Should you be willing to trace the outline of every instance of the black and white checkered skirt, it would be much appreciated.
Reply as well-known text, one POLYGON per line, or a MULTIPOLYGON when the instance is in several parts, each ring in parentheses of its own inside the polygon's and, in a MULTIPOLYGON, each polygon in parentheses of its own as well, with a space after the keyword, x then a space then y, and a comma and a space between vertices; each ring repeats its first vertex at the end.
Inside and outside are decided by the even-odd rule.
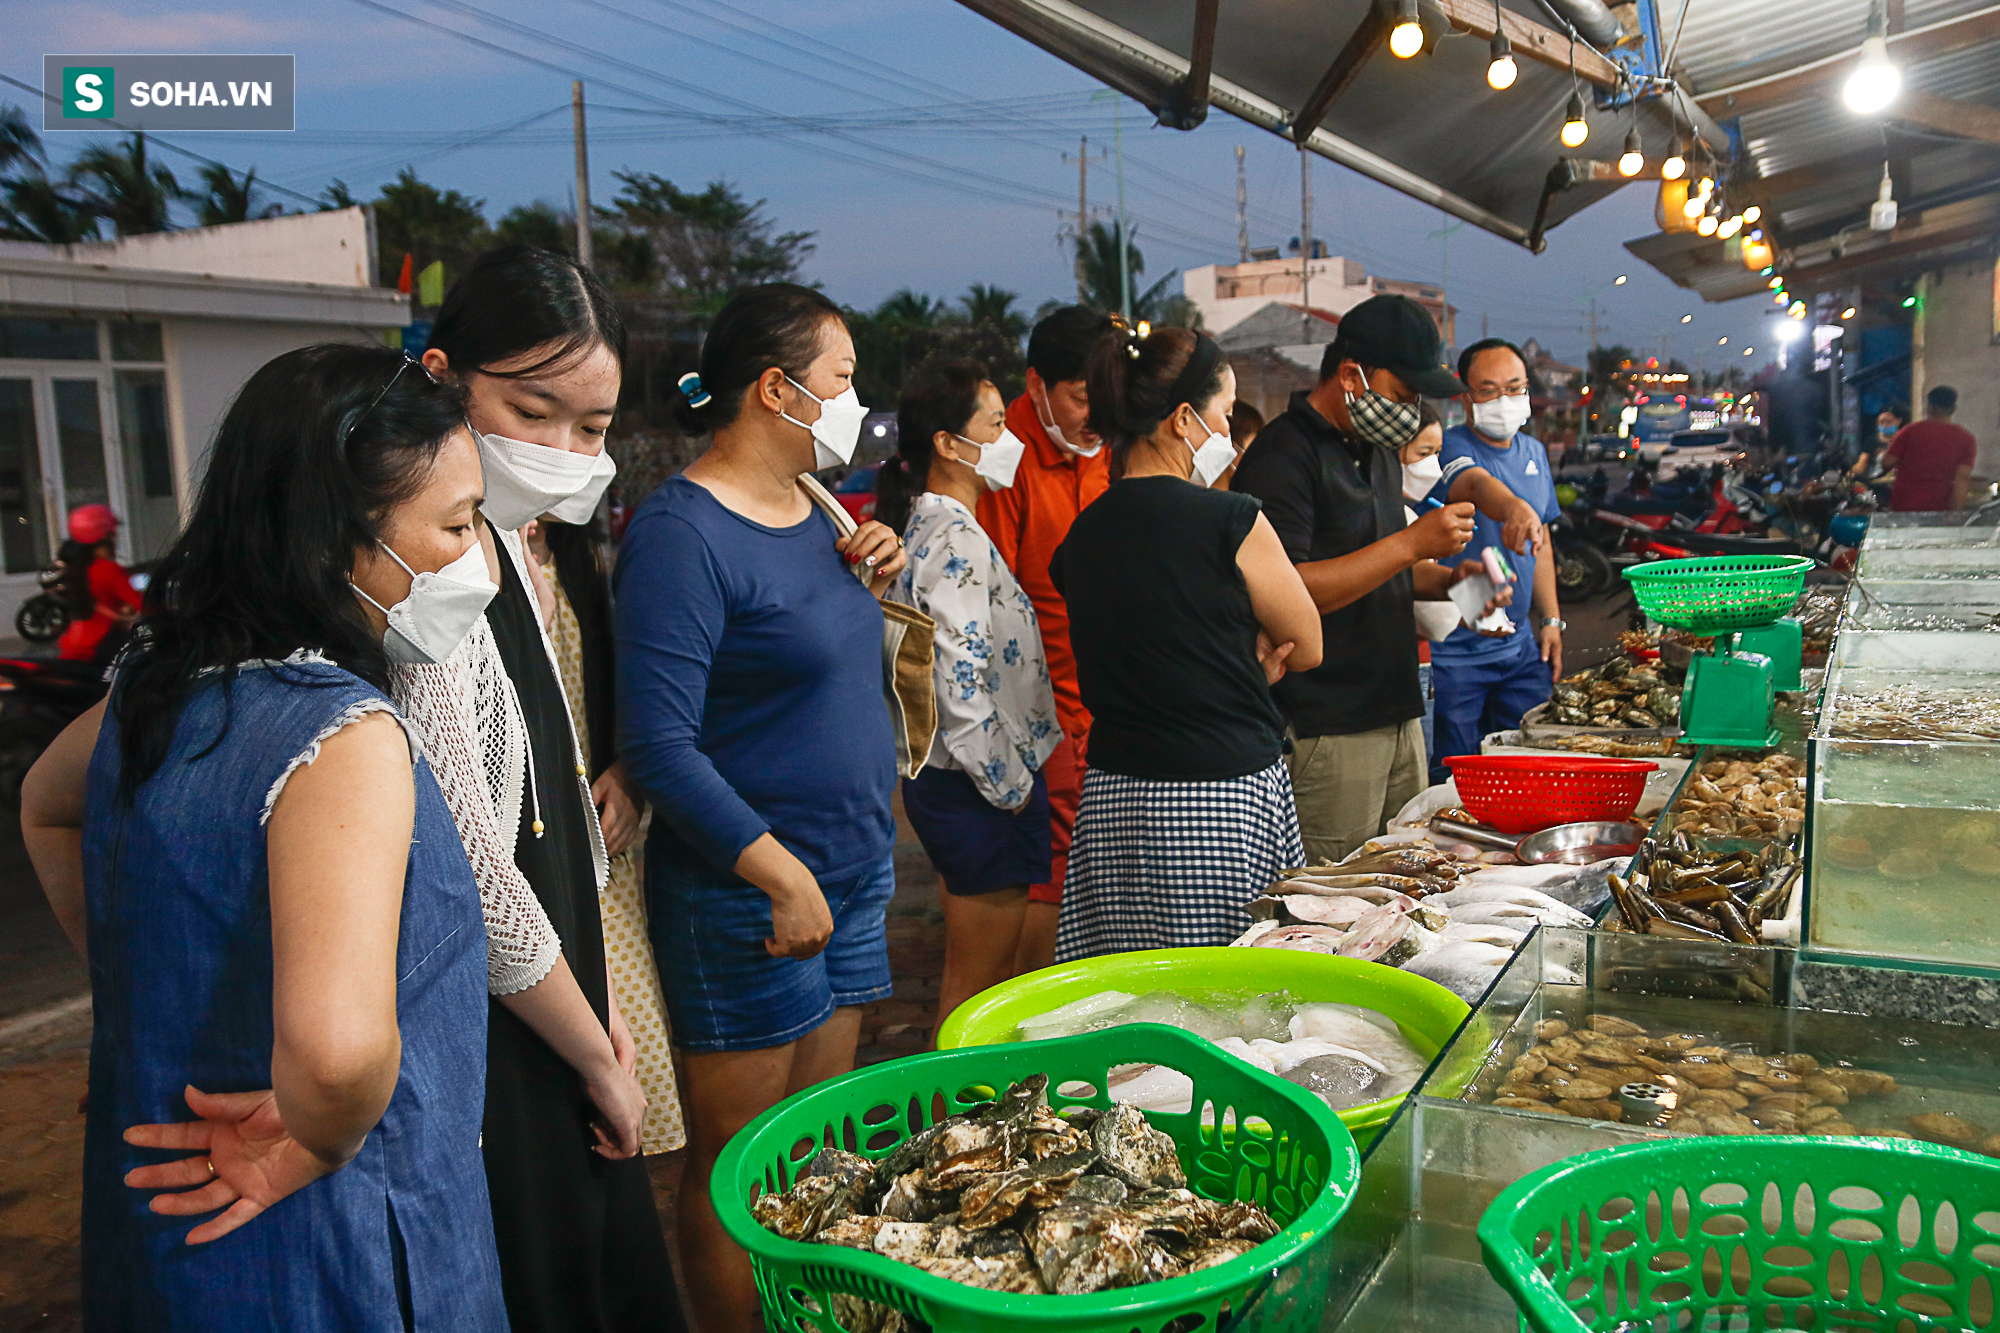
POLYGON ((1057 961, 1066 962, 1109 953, 1164 948, 1227 945, 1251 925, 1245 905, 1275 880, 1279 870, 1303 864, 1301 834, 1288 769, 1282 760, 1260 772, 1224 781, 1188 782, 1145 780, 1088 769, 1075 824, 1058 924, 1057 961))

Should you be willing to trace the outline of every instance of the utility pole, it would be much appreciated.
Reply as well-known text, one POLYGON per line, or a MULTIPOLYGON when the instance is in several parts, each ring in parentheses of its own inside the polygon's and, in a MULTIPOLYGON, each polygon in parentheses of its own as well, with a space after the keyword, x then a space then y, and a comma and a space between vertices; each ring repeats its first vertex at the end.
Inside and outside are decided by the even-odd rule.
POLYGON ((1237 174, 1236 193, 1239 251, 1239 262, 1248 263, 1250 256, 1247 219, 1247 189, 1245 171, 1245 147, 1239 144, 1235 150, 1237 174))
POLYGON ((1590 434, 1588 429, 1590 418, 1596 415, 1598 395, 1593 391, 1598 382, 1596 378, 1598 341, 1597 320, 1594 295, 1590 300, 1588 316, 1589 320, 1590 351, 1586 368, 1586 385, 1593 388, 1590 403, 1585 415, 1585 434, 1590 434))
POLYGON ((1087 239, 1088 215, 1087 190, 1087 136, 1081 136, 1078 158, 1079 178, 1079 189, 1077 217, 1077 243, 1075 269, 1079 304, 1087 302, 1087 288, 1085 275, 1084 248, 1087 239))
POLYGON ((579 263, 587 270, 594 268, 593 244, 583 83, 579 79, 572 84, 577 219, 577 255, 579 263))
POLYGON ((1116 155, 1116 170, 1121 314, 1129 326, 1132 320, 1132 289, 1129 262, 1131 239, 1125 204, 1122 153, 1122 96, 1114 104, 1114 131, 1116 155))
POLYGON ((1485 341, 1489 337, 1488 324, 1488 313, 1482 312, 1481 323, 1481 341, 1485 341))
POLYGON ((1311 155, 1302 144, 1300 148, 1301 180, 1302 231, 1300 240, 1301 276, 1302 342, 1311 342, 1312 322, 1309 289, 1312 252, 1314 248, 1312 236, 1312 211, 1313 197, 1312 188, 1311 155))
MULTIPOLYGON (((1078 167, 1078 208, 1076 212, 1074 234, 1076 245, 1074 265, 1078 304, 1088 304, 1089 297, 1084 256, 1084 248, 1088 240, 1088 203, 1087 194, 1088 138, 1084 135, 1080 140, 1080 148, 1076 158, 1078 167)), ((1070 157, 1066 152, 1063 157, 1066 162, 1070 157)))

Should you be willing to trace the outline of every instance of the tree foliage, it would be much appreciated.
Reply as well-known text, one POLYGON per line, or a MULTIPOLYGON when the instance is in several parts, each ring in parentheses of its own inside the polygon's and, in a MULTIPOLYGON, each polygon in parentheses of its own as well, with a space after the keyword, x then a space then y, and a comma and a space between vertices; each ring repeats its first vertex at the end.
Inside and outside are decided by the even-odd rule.
POLYGON ((463 271, 473 257, 491 246, 491 236, 483 214, 484 201, 450 189, 440 189, 419 179, 411 167, 404 167, 373 202, 378 246, 378 274, 382 283, 394 283, 406 253, 412 256, 414 270, 421 270, 433 262, 442 260, 448 277, 463 271))
POLYGON ((87 209, 111 225, 117 237, 171 230, 169 209, 181 191, 171 170, 149 159, 144 133, 134 133, 121 145, 94 144, 84 148, 72 162, 67 173, 69 183, 79 191, 87 209))
POLYGON ((813 232, 779 231, 764 211, 765 200, 749 201, 725 181, 715 181, 699 192, 684 190, 654 172, 619 171, 612 173, 622 186, 610 205, 595 211, 617 238, 597 256, 599 270, 616 286, 632 294, 665 297, 689 311, 717 310, 735 290, 758 283, 796 279, 806 257, 813 251, 813 232))
POLYGON ((0 105, 0 239, 66 244, 97 238, 98 220, 80 189, 47 175, 45 151, 39 136, 20 107, 0 105))
POLYGON ((871 407, 893 409, 909 376, 929 361, 970 357, 985 362, 1003 396, 1010 399, 1024 388, 1025 361, 1023 344, 1028 320, 1012 307, 1017 295, 987 284, 975 284, 956 304, 907 289, 896 292, 871 311, 849 310, 846 315, 856 343, 857 365, 855 375, 857 394, 871 407))
POLYGON ((255 167, 250 168, 239 175, 225 165, 219 163, 204 167, 200 173, 203 189, 183 192, 183 196, 195 209, 202 226, 222 225, 278 216, 284 213, 284 207, 277 203, 260 203, 255 167))

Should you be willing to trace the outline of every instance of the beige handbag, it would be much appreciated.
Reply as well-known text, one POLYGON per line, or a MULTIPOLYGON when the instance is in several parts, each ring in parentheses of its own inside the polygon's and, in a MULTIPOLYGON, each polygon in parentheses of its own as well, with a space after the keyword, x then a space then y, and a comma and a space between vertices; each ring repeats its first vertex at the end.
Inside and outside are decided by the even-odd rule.
MULTIPOLYGON (((922 612, 896 602, 879 599, 884 618, 882 661, 885 694, 894 733, 897 771, 905 778, 914 778, 924 766, 937 728, 934 670, 935 622, 922 612)), ((858 526, 844 507, 810 474, 801 474, 797 483, 825 513, 842 537, 852 537, 858 526)), ((873 583, 871 568, 857 564, 853 570, 865 587, 873 583)))

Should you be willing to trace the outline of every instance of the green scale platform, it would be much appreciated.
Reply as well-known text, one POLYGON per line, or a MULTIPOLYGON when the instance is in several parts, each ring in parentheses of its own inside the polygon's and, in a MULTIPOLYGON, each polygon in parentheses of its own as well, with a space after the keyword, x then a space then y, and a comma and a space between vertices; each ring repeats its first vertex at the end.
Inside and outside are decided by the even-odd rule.
POLYGON ((1803 635, 1798 621, 1785 618, 1803 592, 1805 576, 1814 563, 1807 557, 1737 555, 1650 562, 1624 571, 1642 609, 1657 623, 1714 639, 1713 649, 1691 660, 1681 704, 1682 741, 1687 744, 1762 748, 1778 743, 1772 716, 1776 690, 1800 688, 1803 635))

